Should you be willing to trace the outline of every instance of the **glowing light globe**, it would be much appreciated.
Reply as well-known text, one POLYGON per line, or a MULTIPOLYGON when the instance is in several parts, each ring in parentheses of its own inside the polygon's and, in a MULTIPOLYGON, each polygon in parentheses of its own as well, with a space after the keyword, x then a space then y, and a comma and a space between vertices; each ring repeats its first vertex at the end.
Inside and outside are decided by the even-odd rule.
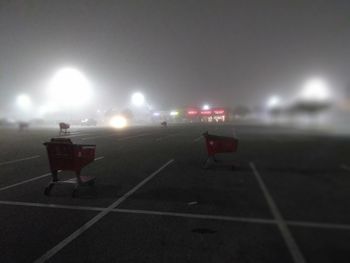
POLYGON ((53 77, 49 85, 49 92, 51 101, 60 106, 68 108, 76 108, 81 106, 87 103, 91 99, 92 95, 92 91, 91 86, 89 82, 82 72, 76 69, 72 68, 63 68, 56 73, 53 77))
POLYGON ((143 94, 139 92, 135 93, 132 96, 131 101, 132 99, 132 104, 139 107, 140 106, 144 105, 145 101, 145 98, 143 94))
POLYGON ((205 110, 209 110, 210 108, 211 107, 207 104, 203 105, 202 109, 205 110))
POLYGON ((280 106, 281 105, 281 101, 280 97, 276 96, 273 96, 269 98, 267 102, 267 108, 272 109, 280 106))
POLYGON ((16 103, 20 109, 24 110, 28 110, 32 105, 32 103, 31 99, 28 95, 24 94, 22 94, 18 96, 16 100, 16 103))
POLYGON ((303 89, 300 94, 301 99, 305 101, 312 102, 324 102, 330 99, 330 91, 326 83, 320 79, 312 79, 308 81, 307 81, 303 89))

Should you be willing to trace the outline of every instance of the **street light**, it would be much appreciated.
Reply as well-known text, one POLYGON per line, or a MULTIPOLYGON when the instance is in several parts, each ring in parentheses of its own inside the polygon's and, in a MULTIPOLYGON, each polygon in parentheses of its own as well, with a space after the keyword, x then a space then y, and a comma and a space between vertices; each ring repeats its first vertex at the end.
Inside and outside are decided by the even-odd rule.
POLYGON ((281 100, 279 96, 273 95, 275 96, 272 96, 268 99, 267 104, 266 103, 268 109, 273 109, 279 107, 281 104, 281 100))
POLYGON ((300 93, 300 96, 301 100, 308 102, 325 102, 329 100, 330 98, 330 92, 328 86, 324 81, 320 79, 315 78, 309 80, 305 83, 304 87, 300 93))
POLYGON ((19 108, 23 110, 27 110, 32 106, 32 102, 30 97, 28 95, 24 94, 20 94, 20 96, 19 94, 16 100, 16 102, 19 108))
POLYGON ((137 93, 132 94, 131 100, 133 105, 137 106, 138 107, 143 106, 145 102, 145 98, 143 94, 139 92, 135 92, 137 93))
POLYGON ((78 70, 74 68, 63 68, 55 73, 49 85, 49 94, 52 101, 56 104, 67 108, 78 107, 83 105, 87 103, 91 99, 92 95, 92 91, 91 86, 89 82, 83 73, 78 70))
POLYGON ((202 109, 205 110, 209 110, 210 108, 211 107, 207 104, 203 105, 202 109))
POLYGON ((58 105, 56 105, 52 103, 48 104, 42 105, 38 108, 38 112, 39 116, 43 117, 44 115, 56 112, 59 110, 57 106, 58 105))

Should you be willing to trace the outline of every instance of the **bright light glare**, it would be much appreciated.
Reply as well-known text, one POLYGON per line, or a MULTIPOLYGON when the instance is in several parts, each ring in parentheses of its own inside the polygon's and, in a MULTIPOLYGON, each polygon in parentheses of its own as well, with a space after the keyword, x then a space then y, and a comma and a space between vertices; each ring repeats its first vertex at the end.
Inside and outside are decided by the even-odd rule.
POLYGON ((45 104, 47 105, 43 105, 38 108, 38 112, 41 117, 49 113, 53 113, 58 111, 59 110, 57 105, 53 104, 45 104))
POLYGON ((330 99, 330 92, 326 83, 320 79, 312 79, 308 81, 307 81, 303 89, 300 94, 301 99, 308 101, 323 102, 329 99, 330 99))
POLYGON ((28 110, 32 105, 32 104, 31 100, 29 96, 25 94, 22 94, 17 97, 16 102, 19 108, 23 110, 28 110))
POLYGON ((205 110, 209 110, 210 108, 211 107, 207 104, 203 105, 202 109, 205 110))
POLYGON ((281 101, 280 97, 276 96, 273 96, 269 98, 267 102, 267 107, 270 109, 278 107, 281 105, 281 101))
POLYGON ((155 112, 154 111, 153 116, 160 116, 160 113, 159 112, 155 112))
POLYGON ((180 113, 177 111, 171 111, 170 114, 172 116, 176 116, 180 113))
POLYGON ((139 92, 137 92, 133 94, 131 100, 132 98, 132 103, 136 106, 142 106, 144 104, 145 100, 145 98, 143 94, 139 92))
POLYGON ((127 122, 126 118, 125 118, 122 116, 117 116, 113 117, 110 121, 110 125, 115 128, 120 129, 125 128, 127 126, 127 122))
POLYGON ((38 109, 38 113, 40 117, 44 116, 48 111, 47 107, 45 106, 40 106, 38 109))
POLYGON ((58 71, 54 76, 50 83, 49 87, 49 91, 51 99, 58 105, 68 108, 76 108, 81 106, 87 103, 91 99, 92 93, 91 85, 83 73, 73 68, 65 68, 58 71))

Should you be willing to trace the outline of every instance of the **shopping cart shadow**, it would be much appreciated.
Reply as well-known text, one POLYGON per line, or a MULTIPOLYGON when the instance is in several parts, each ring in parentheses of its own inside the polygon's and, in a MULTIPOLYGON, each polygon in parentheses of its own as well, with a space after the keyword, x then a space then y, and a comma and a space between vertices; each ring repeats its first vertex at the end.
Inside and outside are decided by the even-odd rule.
MULTIPOLYGON (((91 199, 95 201, 97 200, 108 199, 114 200, 120 198, 122 195, 122 190, 121 186, 115 185, 109 184, 111 185, 98 183, 99 184, 94 185, 94 187, 87 188, 80 188, 79 190, 79 194, 74 197, 80 200, 87 200, 91 199)), ((66 197, 67 195, 67 191, 62 189, 63 190, 56 189, 54 193, 55 198, 56 197, 66 197)))
POLYGON ((214 159, 207 159, 203 164, 203 169, 207 171, 207 172, 212 171, 240 171, 244 170, 240 162, 237 161, 217 159, 213 160, 214 159))

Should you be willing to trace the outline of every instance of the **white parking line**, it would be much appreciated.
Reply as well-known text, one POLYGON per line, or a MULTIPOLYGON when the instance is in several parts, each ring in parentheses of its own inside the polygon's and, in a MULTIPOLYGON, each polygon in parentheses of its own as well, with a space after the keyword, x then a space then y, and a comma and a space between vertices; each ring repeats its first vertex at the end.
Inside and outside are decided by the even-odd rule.
POLYGON ((113 210, 114 208, 118 206, 141 187, 149 181, 160 172, 174 161, 174 159, 171 159, 150 175, 138 184, 128 192, 109 206, 95 216, 85 224, 55 246, 39 258, 34 261, 35 263, 44 262, 51 258, 54 255, 62 249, 68 244, 79 236, 96 223, 113 210))
MULTIPOLYGON (((100 138, 105 138, 109 137, 120 136, 120 134, 116 134, 115 133, 107 135, 96 136, 81 138, 81 140, 90 140, 100 138)), ((148 133, 146 134, 136 135, 124 137, 118 138, 118 141, 126 140, 135 138, 147 136, 152 134, 148 133)))
POLYGON ((350 225, 341 224, 323 223, 308 222, 298 221, 286 221, 287 224, 293 226, 309 227, 314 228, 320 228, 333 229, 346 230, 350 230, 350 225))
POLYGON ((7 164, 11 164, 19 162, 28 160, 35 159, 40 157, 40 155, 35 155, 33 156, 32 156, 24 158, 14 160, 2 162, 1 161, 0 166, 7 165, 7 164))
POLYGON ((96 158, 95 157, 94 161, 98 161, 99 160, 104 159, 104 156, 101 156, 96 158))
MULTIPOLYGON (((277 221, 273 219, 253 218, 238 217, 234 217, 217 215, 197 214, 187 213, 165 212, 161 211, 139 210, 129 209, 121 209, 115 208, 110 212, 121 213, 127 213, 145 215, 154 215, 186 218, 197 219, 212 220, 227 221, 247 223, 270 224, 277 224, 277 221)), ((66 205, 55 204, 39 203, 26 202, 12 201, 0 201, 0 205, 11 205, 16 206, 37 207, 45 208, 66 209, 74 210, 97 211, 102 211, 107 208, 101 207, 82 206, 66 205)), ((345 230, 350 231, 350 225, 342 224, 324 223, 297 221, 288 220, 286 223, 291 226, 296 226, 310 228, 318 228, 338 230, 345 230)))
POLYGON ((82 140, 91 140, 93 139, 107 137, 116 136, 119 134, 112 133, 114 134, 102 135, 93 136, 82 138, 80 139, 82 140))
POLYGON ((18 183, 17 183, 7 186, 0 188, 0 191, 3 191, 20 185, 25 184, 30 182, 35 181, 40 179, 51 175, 51 173, 47 173, 45 174, 44 174, 40 176, 35 177, 27 180, 22 181, 18 183))
POLYGON ((143 134, 139 135, 131 136, 120 138, 117 140, 120 141, 127 140, 137 138, 143 137, 151 135, 151 133, 146 133, 148 134, 143 134))
POLYGON ((343 164, 339 166, 341 167, 339 168, 343 168, 342 169, 347 171, 350 172, 350 166, 343 164))
POLYGON ((167 216, 197 219, 215 220, 230 221, 247 223, 251 223, 272 224, 276 224, 276 221, 272 219, 250 218, 241 217, 219 216, 211 215, 199 214, 183 213, 167 212, 155 211, 143 210, 123 209, 117 209, 119 208, 113 209, 114 212, 129 213, 141 214, 146 215, 152 215, 167 216))
POLYGON ((67 133, 62 133, 57 136, 60 137, 66 137, 70 136, 79 135, 82 133, 78 132, 69 132, 67 133))
POLYGON ((0 201, 0 204, 5 205, 23 206, 32 207, 51 208, 65 209, 76 210, 98 211, 103 211, 105 208, 96 207, 82 206, 61 205, 57 204, 53 204, 37 203, 26 202, 10 201, 9 201, 0 201))
MULTIPOLYGON (((31 178, 27 180, 22 181, 11 185, 0 188, 0 192, 17 186, 28 183, 34 181, 38 180, 51 175, 51 173, 47 173, 33 178, 31 178)), ((104 156, 100 156, 102 157, 98 157, 93 160, 96 161, 100 160, 104 158, 104 156)), ((62 171, 57 171, 60 172, 62 171)))
POLYGON ((306 262, 302 254, 291 233, 286 223, 277 207, 264 182, 261 176, 257 170, 253 162, 250 162, 250 166, 256 178, 263 193, 273 215, 276 221, 282 235, 291 254, 293 258, 295 263, 304 263, 306 262))
POLYGON ((167 138, 179 135, 177 132, 176 134, 172 134, 161 137, 155 139, 156 141, 160 141, 167 138))
POLYGON ((67 138, 71 138, 75 137, 84 136, 91 135, 89 134, 75 134, 71 135, 67 135, 63 136, 60 137, 67 138))

